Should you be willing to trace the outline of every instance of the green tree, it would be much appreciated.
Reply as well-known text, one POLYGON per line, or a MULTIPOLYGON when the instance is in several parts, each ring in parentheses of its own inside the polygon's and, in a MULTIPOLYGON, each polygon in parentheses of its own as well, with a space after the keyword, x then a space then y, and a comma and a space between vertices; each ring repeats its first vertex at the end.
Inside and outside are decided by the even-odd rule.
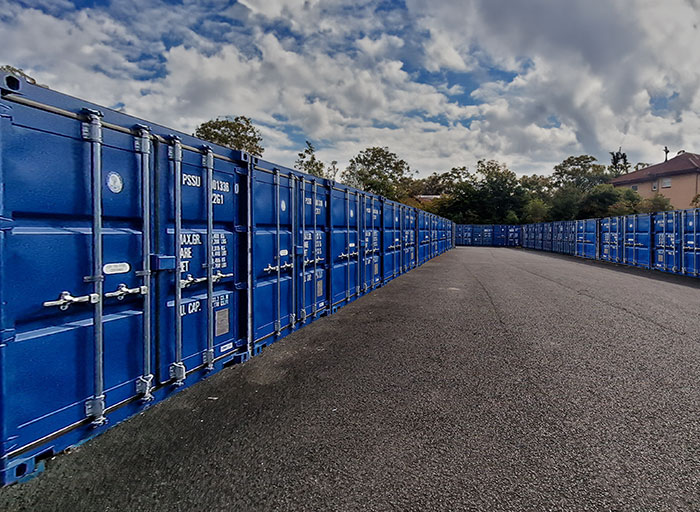
POLYGON ((338 167, 338 162, 334 159, 329 165, 326 170, 326 177, 329 179, 336 181, 340 170, 338 167))
POLYGON ((413 190, 416 195, 439 195, 452 192, 458 184, 470 179, 470 174, 466 167, 453 167, 450 171, 441 173, 436 172, 425 178, 414 180, 413 190))
POLYGON ((548 219, 549 207, 546 202, 538 198, 533 198, 527 202, 523 210, 523 218, 526 223, 533 223, 543 222, 548 219))
POLYGON ((406 188, 410 183, 409 179, 413 176, 407 162, 401 159, 386 147, 370 147, 361 151, 358 155, 351 159, 348 167, 343 173, 343 182, 369 192, 381 195, 393 200, 398 200, 408 196, 406 188))
POLYGON ((642 200, 639 206, 639 213, 652 213, 673 210, 673 206, 668 198, 658 193, 657 193, 651 198, 642 200))
POLYGON ((584 192, 588 191, 597 185, 607 183, 611 178, 604 165, 597 164, 595 157, 588 155, 581 155, 579 156, 571 156, 567 158, 561 163, 555 166, 552 178, 555 185, 560 186, 570 184, 575 186, 584 192))
POLYGON ((515 211, 511 210, 509 210, 506 214, 503 223, 508 224, 518 224, 520 223, 520 219, 515 211))
POLYGON ((444 187, 445 193, 442 197, 431 204, 430 211, 459 223, 515 223, 519 221, 523 206, 526 201, 525 191, 521 186, 518 178, 506 165, 492 160, 488 161, 483 160, 478 162, 476 171, 473 175, 467 171, 466 167, 457 167, 442 175, 448 179, 447 183, 444 187))
POLYGON ((618 189, 609 184, 600 184, 591 189, 583 198, 579 211, 580 218, 594 218, 605 217, 610 215, 609 211, 613 205, 618 205, 623 198, 624 193, 622 189, 618 189))
POLYGON ((585 193, 573 183, 566 183, 555 190, 549 202, 550 206, 550 218, 555 221, 572 220, 579 218, 579 212, 585 193))
POLYGON ((306 147, 302 152, 298 153, 298 158, 295 163, 295 168, 299 170, 315 176, 323 178, 326 177, 325 166, 321 161, 316 158, 314 146, 307 139, 306 143, 306 147))
POLYGON ((526 200, 525 193, 519 182, 517 175, 504 164, 493 160, 482 160, 477 163, 476 171, 480 178, 477 188, 480 192, 481 202, 478 209, 486 222, 493 223, 503 223, 507 217, 509 212, 521 211, 526 200))
POLYGON ((548 202, 551 198, 554 185, 551 177, 534 174, 530 176, 520 176, 520 184, 526 194, 528 200, 535 198, 548 202))
POLYGON ((629 188, 616 188, 619 195, 619 200, 608 208, 607 216, 620 216, 638 213, 642 200, 641 196, 635 191, 629 188))
POLYGON ((628 160, 626 153, 622 152, 621 146, 616 152, 610 152, 611 158, 611 164, 608 168, 609 172, 612 177, 617 177, 629 173, 631 166, 628 160))
POLYGON ((264 149, 262 146, 262 135, 249 118, 245 116, 237 116, 232 119, 229 117, 219 118, 205 122, 197 127, 194 136, 210 142, 234 149, 244 151, 256 156, 262 156, 264 149))

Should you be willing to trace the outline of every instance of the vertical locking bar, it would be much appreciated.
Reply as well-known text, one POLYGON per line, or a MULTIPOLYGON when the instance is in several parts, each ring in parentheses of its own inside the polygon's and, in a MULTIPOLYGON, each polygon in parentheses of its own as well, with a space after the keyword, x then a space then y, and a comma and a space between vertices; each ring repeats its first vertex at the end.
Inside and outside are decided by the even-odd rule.
POLYGON ((679 231, 678 236, 680 244, 678 248, 678 253, 680 258, 679 267, 681 273, 686 274, 685 253, 685 218, 687 214, 687 210, 681 210, 680 215, 678 231, 679 231))
POLYGON ((356 220, 357 242, 357 251, 356 249, 357 257, 356 281, 355 292, 359 298, 361 283, 361 269, 360 271, 362 254, 361 231, 361 226, 360 193, 356 191, 356 220))
POLYGON ((683 260, 683 254, 682 243, 679 247, 679 236, 682 231, 682 226, 683 225, 679 226, 679 220, 682 216, 683 209, 680 214, 674 213, 673 227, 673 237, 674 259, 674 265, 673 270, 677 272, 678 271, 682 271, 683 260))
POLYGON ((92 274, 87 280, 93 282, 94 303, 93 326, 94 362, 94 391, 93 396, 86 404, 86 416, 91 417, 93 426, 99 426, 106 423, 105 410, 104 377, 103 303, 103 290, 104 284, 102 247, 103 243, 102 204, 102 112, 90 109, 84 109, 87 121, 82 124, 82 137, 89 143, 90 151, 90 161, 92 188, 92 274))
POLYGON ((306 237, 306 182, 303 177, 300 179, 302 198, 301 218, 302 222, 302 255, 302 289, 301 320, 305 321, 307 313, 306 310, 307 306, 306 301, 306 281, 307 251, 305 246, 307 242, 306 237))
POLYGON ((296 322, 297 305, 296 302, 297 298, 296 285, 297 276, 296 261, 296 210, 297 206, 296 199, 296 185, 297 179, 296 175, 290 173, 290 206, 291 244, 290 243, 291 252, 290 256, 292 268, 292 278, 291 283, 292 295, 292 299, 290 319, 290 323, 293 329, 296 322))
POLYGON ((334 295, 333 290, 334 249, 333 236, 333 188, 330 181, 324 181, 323 197, 324 197, 323 203, 326 210, 325 220, 323 232, 326 243, 326 247, 323 253, 324 257, 323 265, 326 282, 325 292, 327 295, 327 301, 324 297, 325 309, 331 314, 334 295))
POLYGON ((404 247, 404 206, 398 206, 399 214, 399 220, 398 227, 399 235, 398 237, 399 241, 399 245, 398 266, 401 269, 396 273, 401 273, 406 270, 404 247))
MULTIPOLYGON (((697 277, 698 273, 698 248, 696 243, 697 241, 697 224, 700 219, 700 210, 694 209, 689 212, 691 216, 693 228, 692 233, 692 244, 686 245, 685 237, 689 235, 686 231, 687 224, 684 223, 683 234, 684 232, 684 238, 682 243, 691 254, 692 258, 692 274, 697 277)), ((686 265, 686 273, 688 269, 686 265)))
POLYGON ((212 370, 214 367, 214 336, 215 332, 214 319, 214 262, 213 258, 214 244, 214 213, 213 209, 214 201, 214 181, 213 177, 214 159, 214 153, 210 146, 204 146, 203 151, 202 163, 206 173, 206 201, 207 223, 206 229, 207 245, 206 261, 207 289, 207 347, 203 357, 203 362, 207 370, 212 370))
POLYGON ((315 316, 317 312, 317 305, 318 301, 317 292, 317 281, 318 277, 317 270, 318 253, 316 245, 318 236, 317 229, 317 215, 316 211, 317 203, 317 183, 316 179, 312 179, 313 195, 313 203, 312 207, 313 211, 313 272, 314 277, 312 281, 313 285, 312 288, 313 306, 312 310, 315 316))
POLYGON ((142 401, 150 401, 154 398, 152 394, 153 384, 151 353, 152 305, 151 296, 151 262, 150 258, 151 246, 151 176, 150 168, 151 142, 150 128, 139 124, 136 128, 135 149, 140 154, 139 163, 141 172, 142 220, 142 283, 144 292, 143 301, 143 368, 142 375, 137 379, 136 388, 137 393, 142 394, 142 401))
MULTIPOLYGON (((668 270, 667 263, 667 235, 666 231, 667 217, 665 212, 662 212, 662 218, 663 224, 662 233, 663 241, 661 245, 661 248, 663 256, 663 262, 664 270, 668 270)), ((654 217, 650 214, 650 218, 654 217)), ((656 236, 653 237, 656 238, 656 236)))
POLYGON ((346 278, 346 301, 350 296, 350 273, 351 261, 350 256, 351 252, 350 243, 350 205, 349 192, 346 187, 344 192, 345 192, 346 218, 346 249, 347 253, 346 278))
POLYGON ((253 206, 254 167, 252 155, 246 155, 247 159, 247 183, 246 206, 247 224, 246 247, 247 273, 247 292, 246 296, 247 306, 247 354, 249 358, 254 356, 254 320, 253 316, 254 302, 253 298, 254 288, 254 274, 253 263, 254 259, 253 248, 253 233, 255 225, 254 223, 253 206))
MULTIPOLYGON (((391 246, 393 247, 391 256, 392 264, 392 276, 394 276, 401 271, 397 271, 396 252, 397 252, 396 245, 396 205, 391 202, 392 228, 392 241, 391 246)), ((382 225, 385 226, 385 219, 387 212, 387 204, 385 201, 383 204, 383 218, 382 225)), ((386 233, 383 238, 383 243, 385 243, 386 233)), ((386 246, 384 249, 386 250, 386 246)))
POLYGON ((376 235, 375 224, 375 219, 374 198, 373 195, 370 199, 370 205, 371 227, 371 235, 370 239, 371 243, 371 258, 370 262, 371 272, 371 281, 370 285, 372 289, 375 284, 376 276, 374 264, 374 256, 376 235))
POLYGON ((274 261, 276 268, 277 283, 276 284, 276 319, 274 326, 275 334, 279 336, 281 329, 281 259, 280 254, 281 248, 280 225, 280 211, 281 207, 280 186, 280 173, 279 169, 274 169, 275 198, 276 226, 276 237, 274 261))
POLYGON ((183 360, 182 316, 181 312, 182 302, 182 290, 181 285, 182 263, 181 247, 182 243, 182 165, 183 153, 181 141, 178 136, 171 136, 171 144, 169 148, 169 157, 173 164, 174 204, 174 250, 175 254, 174 289, 175 348, 175 362, 169 367, 169 374, 175 386, 181 386, 186 378, 186 369, 183 360))
POLYGON ((361 281, 362 291, 366 291, 367 287, 366 281, 367 279, 367 253, 368 249, 367 245, 367 218, 366 205, 367 207, 366 195, 362 194, 362 199, 362 265, 362 269, 361 273, 362 279, 361 281))

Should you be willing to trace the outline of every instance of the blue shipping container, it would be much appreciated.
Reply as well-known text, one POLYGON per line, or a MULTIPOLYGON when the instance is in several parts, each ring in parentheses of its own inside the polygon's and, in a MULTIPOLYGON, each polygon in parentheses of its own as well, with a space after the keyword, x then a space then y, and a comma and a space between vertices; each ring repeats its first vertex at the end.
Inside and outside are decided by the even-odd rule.
POLYGON ((653 226, 652 222, 652 218, 650 214, 637 214, 624 217, 624 243, 623 262, 628 265, 648 268, 652 267, 653 238, 652 233, 653 226))
POLYGON ((220 146, 0 74, 0 348, 0 429, 2 433, 0 480, 3 485, 21 480, 41 468, 43 459, 102 432, 111 425, 233 363, 243 362, 276 340, 351 301, 452 247, 454 224, 429 213, 220 146))
POLYGON ((685 275, 700 276, 700 209, 684 210, 680 212, 681 218, 682 240, 682 244, 681 248, 683 252, 682 260, 683 264, 683 272, 685 275))
POLYGON ((598 223, 596 219, 589 219, 585 220, 580 220, 576 221, 576 246, 575 255, 579 257, 594 259, 598 259, 598 223))

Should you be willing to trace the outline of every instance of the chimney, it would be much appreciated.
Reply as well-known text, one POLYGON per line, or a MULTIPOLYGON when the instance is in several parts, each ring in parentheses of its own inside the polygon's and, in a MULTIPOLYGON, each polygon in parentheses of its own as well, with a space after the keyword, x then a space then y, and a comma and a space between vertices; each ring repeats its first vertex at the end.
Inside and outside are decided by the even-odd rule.
POLYGON ((668 153, 670 152, 667 146, 664 147, 665 158, 665 162, 668 161, 668 153))

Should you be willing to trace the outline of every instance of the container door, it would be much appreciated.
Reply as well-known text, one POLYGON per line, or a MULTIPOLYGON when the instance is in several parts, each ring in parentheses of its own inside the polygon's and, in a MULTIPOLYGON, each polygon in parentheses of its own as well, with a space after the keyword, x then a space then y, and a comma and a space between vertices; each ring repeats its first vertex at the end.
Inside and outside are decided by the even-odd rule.
POLYGON ((421 263, 425 263, 426 261, 430 259, 430 221, 429 214, 422 211, 420 213, 420 222, 421 226, 419 231, 421 240, 422 258, 421 263))
POLYGON ((398 204, 384 200, 383 204, 382 227, 382 247, 381 256, 383 260, 383 280, 387 281, 395 277, 399 271, 400 265, 400 221, 398 209, 398 204))
POLYGON ((180 384, 185 380, 188 371, 201 367, 212 368, 216 359, 246 348, 247 299, 243 289, 248 278, 245 262, 246 232, 246 177, 243 170, 231 163, 216 159, 211 151, 205 148, 200 152, 185 150, 176 140, 159 152, 163 159, 159 176, 157 217, 160 225, 158 266, 164 271, 158 273, 158 319, 159 381, 180 384), (173 271, 165 271, 174 259, 173 271))
POLYGON ((682 264, 680 260, 680 230, 681 225, 679 216, 677 212, 664 212, 653 215, 653 226, 654 234, 653 239, 654 243, 653 260, 654 267, 660 270, 674 272, 680 272, 682 264))
POLYGON ((627 216, 625 224, 625 263, 635 266, 640 266, 649 268, 651 265, 651 218, 649 214, 627 216))
POLYGON ((682 225, 683 233, 682 237, 683 263, 683 272, 687 275, 697 276, 700 275, 700 231, 698 227, 700 220, 700 210, 696 209, 694 210, 686 210, 682 212, 682 225))
POLYGON ((357 215, 356 195, 348 189, 342 190, 332 189, 332 210, 331 215, 332 221, 333 253, 332 257, 333 305, 337 305, 350 298, 356 294, 357 278, 357 262, 359 254, 358 248, 357 215))
POLYGON ((301 309, 299 314, 302 321, 320 315, 328 306, 328 291, 326 278, 328 235, 326 228, 328 221, 328 211, 329 191, 327 187, 315 180, 309 181, 304 179, 300 186, 301 214, 299 218, 302 224, 298 227, 300 240, 303 240, 302 246, 296 250, 300 260, 300 266, 301 282, 299 286, 301 295, 300 299, 301 309))
POLYGON ((149 398, 153 374, 150 320, 152 290, 149 272, 150 259, 152 167, 150 142, 139 127, 131 134, 102 129, 100 113, 85 110, 83 122, 13 106, 13 125, 8 117, 1 118, 1 178, 0 217, 2 268, 0 282, 3 304, 2 330, 4 437, 4 454, 83 420, 98 427, 105 422, 105 408, 136 396, 149 398))
POLYGON ((416 236, 416 210, 410 207, 403 207, 404 215, 403 245, 404 247, 404 271, 408 271, 416 266, 416 248, 415 244, 416 236))

